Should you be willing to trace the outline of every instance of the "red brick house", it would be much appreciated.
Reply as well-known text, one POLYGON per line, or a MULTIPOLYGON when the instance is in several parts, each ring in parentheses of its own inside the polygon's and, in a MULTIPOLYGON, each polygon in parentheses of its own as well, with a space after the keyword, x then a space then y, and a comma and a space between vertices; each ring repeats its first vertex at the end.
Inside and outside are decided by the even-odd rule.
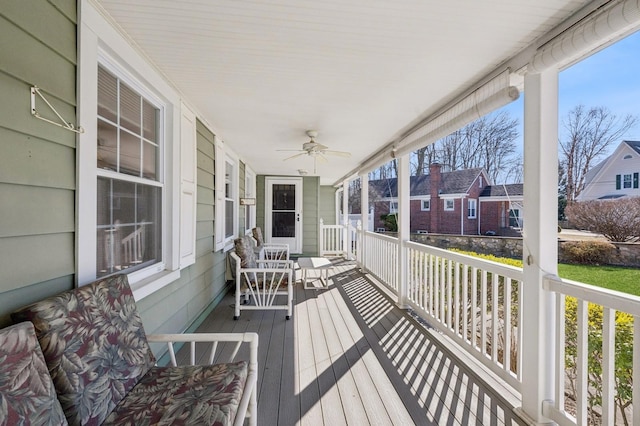
MULTIPOLYGON (((433 233, 475 235, 482 234, 509 235, 518 234, 515 230, 521 228, 522 198, 522 184, 491 185, 486 172, 481 168, 468 169, 442 173, 440 164, 431 164, 428 175, 412 176, 410 180, 410 230, 414 233, 433 233)), ((381 216, 397 212, 397 178, 369 181, 369 199, 373 210, 374 230, 382 230, 386 228, 381 216)))

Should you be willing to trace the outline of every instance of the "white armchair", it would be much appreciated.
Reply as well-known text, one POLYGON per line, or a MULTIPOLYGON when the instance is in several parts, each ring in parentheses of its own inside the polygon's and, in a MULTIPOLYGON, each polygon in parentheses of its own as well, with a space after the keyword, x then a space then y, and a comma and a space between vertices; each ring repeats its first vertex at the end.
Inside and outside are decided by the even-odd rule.
POLYGON ((234 250, 230 252, 231 264, 234 269, 235 289, 235 306, 234 319, 238 319, 242 310, 287 310, 286 319, 290 319, 292 314, 294 263, 288 259, 288 248, 265 248, 264 259, 257 259, 251 239, 247 236, 235 240, 234 250))

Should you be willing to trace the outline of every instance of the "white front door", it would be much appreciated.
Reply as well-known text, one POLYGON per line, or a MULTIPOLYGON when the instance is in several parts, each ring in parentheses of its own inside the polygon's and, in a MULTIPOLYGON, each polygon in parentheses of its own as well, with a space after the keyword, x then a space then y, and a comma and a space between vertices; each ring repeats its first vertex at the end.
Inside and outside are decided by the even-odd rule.
POLYGON ((285 177, 278 178, 274 177, 265 177, 266 194, 265 199, 265 238, 266 242, 283 244, 288 244, 291 253, 302 253, 302 178, 292 177, 291 178, 285 177))

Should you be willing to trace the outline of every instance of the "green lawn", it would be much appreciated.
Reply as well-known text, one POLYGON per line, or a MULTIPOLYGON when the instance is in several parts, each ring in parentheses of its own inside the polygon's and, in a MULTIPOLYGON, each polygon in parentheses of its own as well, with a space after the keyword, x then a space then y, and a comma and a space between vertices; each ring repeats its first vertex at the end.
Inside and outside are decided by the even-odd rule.
POLYGON ((569 279, 605 288, 628 293, 635 295, 640 296, 640 269, 610 266, 578 265, 562 264, 558 264, 558 272, 560 277, 569 279))

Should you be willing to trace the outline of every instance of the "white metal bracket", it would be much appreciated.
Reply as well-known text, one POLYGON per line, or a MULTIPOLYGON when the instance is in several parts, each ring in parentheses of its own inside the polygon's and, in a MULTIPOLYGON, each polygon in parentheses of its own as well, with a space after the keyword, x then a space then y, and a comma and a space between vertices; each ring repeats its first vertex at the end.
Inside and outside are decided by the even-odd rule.
POLYGON ((63 128, 70 131, 77 133, 84 133, 84 129, 80 126, 76 128, 72 123, 68 122, 64 119, 44 96, 40 90, 37 86, 32 86, 30 90, 31 94, 31 113, 34 117, 49 123, 63 128), (58 122, 42 117, 36 109, 36 95, 38 95, 55 114, 59 118, 60 122, 58 122))

